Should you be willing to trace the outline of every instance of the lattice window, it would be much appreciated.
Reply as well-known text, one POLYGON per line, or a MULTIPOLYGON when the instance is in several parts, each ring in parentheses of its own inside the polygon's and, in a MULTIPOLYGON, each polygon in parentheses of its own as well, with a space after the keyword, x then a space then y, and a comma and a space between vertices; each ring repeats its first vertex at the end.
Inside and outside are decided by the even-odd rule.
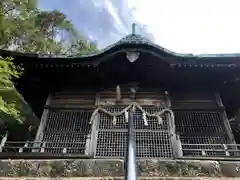
POLYGON ((123 157, 126 150, 127 136, 127 132, 125 131, 126 132, 118 131, 120 132, 114 131, 99 131, 98 134, 97 147, 96 152, 96 156, 107 157, 107 156, 118 157, 123 157))
POLYGON ((198 136, 184 135, 180 135, 181 140, 183 144, 198 144, 196 145, 201 144, 224 144, 228 143, 226 142, 226 138, 223 136, 207 136, 209 135, 202 136, 198 136))
MULTIPOLYGON (((221 157, 226 156, 226 150, 225 152, 223 144, 191 144, 182 145, 183 153, 184 156, 214 156, 221 157)), ((220 136, 220 139, 217 141, 224 141, 220 136)), ((204 141, 206 142, 205 139, 204 141)), ((216 136, 215 138, 217 138, 216 136)))
POLYGON ((175 116, 175 124, 177 132, 187 134, 192 134, 190 133, 196 134, 200 133, 201 134, 210 135, 219 134, 224 135, 225 131, 223 121, 220 113, 218 112, 204 111, 176 111, 174 112, 175 116))
POLYGON ((136 139, 137 153, 137 157, 154 157, 171 158, 172 156, 172 147, 170 141, 170 136, 168 132, 164 132, 158 131, 160 132, 136 132, 136 139))
POLYGON ((46 142, 45 147, 45 151, 48 152, 55 153, 59 153, 65 151, 66 154, 67 153, 77 153, 84 154, 87 136, 87 134, 86 133, 68 132, 70 133, 62 132, 51 132, 46 133, 45 131, 43 138, 43 141, 46 142))
MULTIPOLYGON (((136 153, 137 157, 154 157, 171 158, 172 156, 172 147, 170 141, 170 137, 168 133, 166 132, 137 132, 139 131, 135 132, 136 140, 136 153)), ((107 157, 123 157, 125 154, 127 146, 127 131, 100 131, 98 134, 97 148, 96 152, 96 156, 107 157)))
POLYGON ((43 142, 45 142, 45 151, 55 153, 64 151, 64 147, 66 153, 79 153, 83 154, 85 149, 86 142, 88 133, 89 133, 91 126, 88 124, 91 116, 92 112, 91 110, 75 110, 73 111, 61 109, 57 109, 55 110, 50 110, 48 116, 48 120, 45 128, 43 134, 43 142))
POLYGON ((175 111, 175 123, 177 132, 180 134, 180 139, 182 144, 183 152, 183 156, 226 156, 226 153, 222 150, 224 150, 222 144, 227 144, 228 139, 225 127, 220 112, 204 111, 175 111), (206 149, 206 145, 208 145, 208 151, 203 150, 206 149))
POLYGON ((72 132, 88 132, 90 129, 89 121, 92 114, 92 110, 74 110, 56 109, 51 109, 49 112, 48 116, 48 120, 44 131, 46 132, 61 131, 72 132))
MULTIPOLYGON (((102 112, 100 112, 100 116, 99 127, 100 131, 102 129, 125 129, 127 128, 127 124, 125 120, 125 116, 124 114, 120 116, 117 117, 117 120, 116 125, 113 125, 113 117, 106 114, 102 112)), ((107 106, 109 107, 104 107, 104 109, 113 113, 115 112, 119 112, 123 110, 126 106, 107 106)))
MULTIPOLYGON (((167 115, 165 114, 162 116, 163 122, 162 124, 159 124, 157 118, 149 117, 147 117, 148 125, 149 126, 145 126, 142 117, 142 112, 140 110, 136 109, 136 111, 134 115, 134 125, 135 129, 143 130, 147 131, 147 130, 164 131, 168 131, 169 129, 169 120, 167 119, 167 115)), ((143 110, 144 109, 147 112, 153 114, 151 113, 156 113, 161 111, 161 110, 165 108, 152 107, 148 106, 144 106, 143 110)))

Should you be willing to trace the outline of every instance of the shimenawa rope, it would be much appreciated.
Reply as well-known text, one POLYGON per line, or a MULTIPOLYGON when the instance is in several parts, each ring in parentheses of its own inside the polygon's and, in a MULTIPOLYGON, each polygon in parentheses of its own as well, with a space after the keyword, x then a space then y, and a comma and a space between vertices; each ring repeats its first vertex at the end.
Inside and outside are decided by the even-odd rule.
POLYGON ((174 115, 172 110, 168 108, 166 108, 160 111, 161 112, 153 113, 154 114, 149 113, 142 108, 139 104, 135 103, 132 103, 125 108, 119 112, 113 112, 115 113, 108 111, 101 107, 96 108, 92 114, 89 124, 93 124, 92 123, 96 116, 98 112, 102 112, 108 115, 113 117, 113 125, 116 125, 117 121, 117 116, 121 116, 123 114, 125 115, 125 119, 127 123, 128 121, 128 111, 131 107, 132 108, 135 110, 137 107, 142 113, 142 117, 145 126, 149 126, 148 125, 147 117, 153 117, 157 118, 159 124, 162 124, 163 122, 162 117, 161 117, 164 113, 168 112, 169 114, 170 112, 171 120, 174 120, 174 115))

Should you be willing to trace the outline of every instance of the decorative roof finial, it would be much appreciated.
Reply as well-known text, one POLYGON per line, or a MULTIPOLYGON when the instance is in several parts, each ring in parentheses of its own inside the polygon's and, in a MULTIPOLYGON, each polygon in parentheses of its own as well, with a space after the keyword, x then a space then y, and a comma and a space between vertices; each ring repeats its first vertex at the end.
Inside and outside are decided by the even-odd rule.
POLYGON ((135 28, 136 24, 134 22, 132 25, 132 34, 135 34, 135 28))

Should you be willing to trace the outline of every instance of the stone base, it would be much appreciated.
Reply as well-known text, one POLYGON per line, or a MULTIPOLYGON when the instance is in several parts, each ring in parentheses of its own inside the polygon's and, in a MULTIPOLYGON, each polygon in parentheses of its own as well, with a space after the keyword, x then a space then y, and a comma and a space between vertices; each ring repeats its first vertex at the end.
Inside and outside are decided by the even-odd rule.
MULTIPOLYGON (((67 177, 71 179, 75 177, 84 177, 94 179, 93 177, 99 178, 100 177, 112 177, 109 179, 119 179, 116 177, 124 177, 124 164, 123 160, 95 159, 90 159, 68 160, 64 160, 0 160, 0 177, 27 177, 36 179, 38 177, 60 177, 62 178, 67 177)), ((177 160, 179 161, 171 160, 167 160, 148 159, 144 160, 138 160, 138 175, 142 177, 151 177, 155 179, 155 177, 161 178, 159 177, 170 177, 175 177, 174 180, 178 177, 187 177, 181 180, 189 179, 191 177, 195 177, 195 179, 202 179, 199 177, 210 177, 214 178, 227 177, 240 177, 240 162, 214 161, 204 161, 196 160, 192 161, 188 160, 177 160)))
MULTIPOLYGON (((12 178, 5 177, 1 178, 0 176, 0 180, 125 180, 125 178, 123 177, 87 177, 89 178, 83 177, 78 177, 58 178, 48 178, 44 177, 42 178, 30 177, 12 178)), ((200 177, 165 177, 139 177, 139 180, 240 180, 240 178, 219 178, 200 177)))

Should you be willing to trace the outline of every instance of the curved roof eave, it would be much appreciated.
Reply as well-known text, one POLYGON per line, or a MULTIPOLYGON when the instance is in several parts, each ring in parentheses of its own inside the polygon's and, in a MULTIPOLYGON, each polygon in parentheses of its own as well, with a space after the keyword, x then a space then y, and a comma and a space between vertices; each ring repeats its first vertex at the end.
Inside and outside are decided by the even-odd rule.
MULTIPOLYGON (((129 34, 115 43, 112 44, 108 46, 100 51, 97 52, 84 55, 81 55, 77 57, 73 56, 67 56, 67 58, 87 58, 97 56, 103 54, 107 52, 113 48, 117 47, 118 46, 126 44, 135 45, 147 45, 158 50, 163 52, 169 55, 169 56, 182 57, 195 57, 191 54, 184 54, 176 53, 167 49, 164 48, 158 45, 143 37, 139 35, 133 34, 129 34)), ((42 55, 44 56, 39 55, 42 57, 48 57, 48 55, 42 55)), ((55 56, 58 57, 63 57, 61 56, 55 56)))
POLYGON ((97 52, 95 52, 88 54, 84 54, 77 56, 73 56, 55 55, 43 54, 25 53, 17 52, 9 50, 0 50, 8 54, 23 56, 33 57, 44 58, 85 58, 89 58, 97 56, 104 54, 114 48, 125 44, 134 45, 147 45, 158 50, 170 55, 170 56, 189 57, 187 56, 192 57, 192 55, 190 54, 179 54, 168 50, 158 45, 139 35, 133 34, 129 34, 131 35, 128 35, 116 42, 97 52))
POLYGON ((149 40, 139 35, 134 34, 130 34, 121 39, 115 43, 97 52, 94 52, 89 54, 85 54, 77 56, 69 56, 57 55, 41 54, 27 53, 23 53, 7 50, 0 50, 0 56, 2 53, 20 56, 34 57, 37 58, 63 58, 70 59, 75 58, 80 59, 91 58, 103 55, 112 49, 119 46, 127 44, 132 45, 146 45, 164 53, 169 55, 170 56, 178 58, 195 58, 200 59, 219 58, 225 58, 240 57, 240 53, 224 54, 205 54, 195 55, 191 54, 177 53, 169 50, 152 42, 149 40))

